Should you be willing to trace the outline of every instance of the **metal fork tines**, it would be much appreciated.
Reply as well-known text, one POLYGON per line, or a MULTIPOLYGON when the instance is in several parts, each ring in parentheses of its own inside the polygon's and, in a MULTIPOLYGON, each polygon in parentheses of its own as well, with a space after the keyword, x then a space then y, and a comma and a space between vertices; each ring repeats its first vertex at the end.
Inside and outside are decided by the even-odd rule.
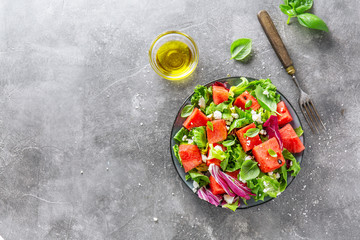
POLYGON ((297 80, 295 75, 292 75, 292 78, 300 91, 300 95, 299 102, 300 108, 308 124, 313 132, 315 132, 315 130, 318 134, 322 129, 326 131, 326 128, 319 115, 309 95, 302 90, 297 80))

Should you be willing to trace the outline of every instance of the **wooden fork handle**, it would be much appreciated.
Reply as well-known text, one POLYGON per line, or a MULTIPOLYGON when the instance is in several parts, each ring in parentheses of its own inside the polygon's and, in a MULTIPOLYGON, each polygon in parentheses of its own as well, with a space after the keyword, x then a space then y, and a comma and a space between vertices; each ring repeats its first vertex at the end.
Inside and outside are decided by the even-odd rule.
POLYGON ((258 19, 269 40, 279 59, 289 75, 294 75, 295 73, 295 68, 293 67, 293 63, 281 38, 269 14, 264 10, 263 10, 258 13, 258 19))

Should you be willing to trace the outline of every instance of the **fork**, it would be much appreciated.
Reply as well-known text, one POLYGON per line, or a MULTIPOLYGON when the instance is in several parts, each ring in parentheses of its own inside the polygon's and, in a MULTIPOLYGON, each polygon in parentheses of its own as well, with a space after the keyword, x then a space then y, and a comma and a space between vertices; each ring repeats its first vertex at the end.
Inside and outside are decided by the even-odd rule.
POLYGON ((326 128, 320 117, 318 112, 315 107, 309 95, 302 90, 297 79, 295 75, 295 69, 293 63, 281 38, 277 31, 273 22, 267 11, 263 10, 258 13, 258 19, 270 42, 277 55, 285 69, 288 74, 292 76, 292 78, 298 88, 300 92, 299 104, 301 111, 305 118, 312 131, 318 133, 322 130, 326 130, 326 128))

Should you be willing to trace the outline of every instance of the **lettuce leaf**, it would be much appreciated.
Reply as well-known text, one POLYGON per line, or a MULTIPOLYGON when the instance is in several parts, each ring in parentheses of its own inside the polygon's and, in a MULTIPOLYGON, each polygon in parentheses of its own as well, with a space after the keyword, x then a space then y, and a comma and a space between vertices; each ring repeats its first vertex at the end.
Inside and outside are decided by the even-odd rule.
POLYGON ((206 135, 206 130, 204 126, 200 126, 202 127, 196 127, 191 130, 193 136, 193 140, 196 145, 200 148, 202 148, 206 147, 207 140, 206 135))
POLYGON ((233 93, 235 97, 239 95, 245 91, 247 86, 248 86, 249 82, 245 77, 241 77, 242 82, 236 86, 232 86, 230 89, 230 93, 233 93))
POLYGON ((214 144, 209 144, 209 155, 208 159, 216 158, 217 159, 221 160, 221 161, 227 158, 228 154, 227 154, 223 151, 219 149, 215 149, 213 145, 214 144))
POLYGON ((187 144, 187 141, 184 141, 182 140, 185 135, 188 136, 189 136, 189 131, 185 128, 183 127, 175 134, 174 139, 174 140, 179 141, 177 142, 182 143, 186 142, 187 144))
POLYGON ((210 182, 209 178, 205 175, 201 173, 197 172, 197 170, 193 169, 188 172, 190 178, 198 183, 200 187, 208 185, 210 182))
POLYGON ((237 201, 231 204, 227 204, 229 203, 223 205, 222 207, 225 208, 227 208, 235 212, 239 205, 239 198, 237 201))
POLYGON ((174 154, 175 156, 178 160, 181 166, 183 166, 182 163, 179 153, 179 147, 176 143, 173 147, 174 154))
POLYGON ((241 144, 237 144, 231 147, 228 147, 227 152, 229 153, 229 157, 228 164, 226 170, 226 171, 231 172, 235 171, 241 168, 242 165, 245 160, 246 156, 247 156, 240 145, 241 144))
POLYGON ((197 85, 195 88, 193 96, 191 98, 191 104, 196 105, 198 106, 199 100, 202 96, 205 100, 205 104, 208 103, 209 100, 212 94, 212 90, 209 89, 204 86, 201 85, 197 85))
POLYGON ((294 130, 296 133, 298 137, 302 136, 304 132, 301 126, 299 126, 299 127, 294 129, 294 130))
POLYGON ((267 195, 273 198, 276 198, 278 194, 278 193, 282 192, 280 190, 280 184, 277 180, 266 175, 264 175, 259 179, 258 180, 259 185, 262 189, 262 192, 267 195))
POLYGON ((289 164, 291 165, 287 171, 289 172, 293 172, 291 174, 291 176, 296 176, 299 172, 301 169, 300 165, 297 161, 295 157, 286 149, 284 148, 282 152, 283 156, 286 160, 289 160, 293 163, 289 164))

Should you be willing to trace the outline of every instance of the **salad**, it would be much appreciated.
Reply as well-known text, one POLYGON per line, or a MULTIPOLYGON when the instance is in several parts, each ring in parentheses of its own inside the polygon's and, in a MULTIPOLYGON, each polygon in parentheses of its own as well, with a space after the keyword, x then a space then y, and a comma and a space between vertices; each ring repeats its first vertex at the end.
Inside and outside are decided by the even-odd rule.
POLYGON ((221 206, 235 211, 241 204, 252 198, 256 201, 262 200, 266 197, 276 198, 287 186, 288 173, 295 177, 301 168, 293 154, 302 152, 305 148, 299 137, 303 134, 301 127, 295 129, 289 124, 293 119, 284 102, 280 100, 280 97, 270 79, 263 79, 252 81, 242 77, 239 85, 228 88, 227 83, 215 82, 209 87, 197 85, 191 98, 191 104, 184 107, 180 116, 184 118, 183 127, 173 136, 176 143, 173 147, 173 152, 186 173, 185 178, 189 181, 193 181, 194 190, 200 198, 216 206, 221 206))

